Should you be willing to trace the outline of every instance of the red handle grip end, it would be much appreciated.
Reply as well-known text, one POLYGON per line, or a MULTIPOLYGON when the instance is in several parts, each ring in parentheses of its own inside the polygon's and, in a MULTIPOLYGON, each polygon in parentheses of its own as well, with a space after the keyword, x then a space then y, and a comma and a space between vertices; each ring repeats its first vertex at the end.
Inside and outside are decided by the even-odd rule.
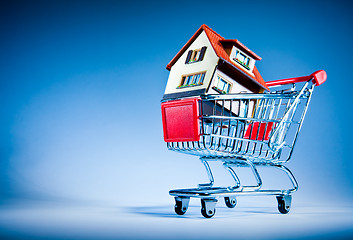
POLYGON ((318 86, 325 82, 327 78, 327 75, 325 71, 323 70, 319 70, 315 72, 310 75, 312 78, 313 76, 313 82, 314 82, 316 86, 318 86))

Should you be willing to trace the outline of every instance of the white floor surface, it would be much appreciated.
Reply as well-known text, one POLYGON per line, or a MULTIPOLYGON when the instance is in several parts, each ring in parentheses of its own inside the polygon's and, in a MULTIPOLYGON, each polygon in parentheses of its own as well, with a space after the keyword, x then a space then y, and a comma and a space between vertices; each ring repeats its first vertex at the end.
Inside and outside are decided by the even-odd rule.
POLYGON ((0 205, 0 239, 7 239, 353 239, 353 205, 338 205, 332 204, 332 206, 312 204, 294 204, 289 214, 283 215, 277 211, 276 201, 272 199, 259 197, 255 199, 245 197, 240 199, 235 209, 228 209, 221 200, 217 204, 215 217, 208 219, 201 217, 198 199, 192 199, 187 213, 181 217, 174 213, 172 199, 169 205, 162 205, 158 206, 138 204, 131 206, 116 206, 112 204, 99 204, 56 202, 50 201, 13 201, 5 202, 0 205))

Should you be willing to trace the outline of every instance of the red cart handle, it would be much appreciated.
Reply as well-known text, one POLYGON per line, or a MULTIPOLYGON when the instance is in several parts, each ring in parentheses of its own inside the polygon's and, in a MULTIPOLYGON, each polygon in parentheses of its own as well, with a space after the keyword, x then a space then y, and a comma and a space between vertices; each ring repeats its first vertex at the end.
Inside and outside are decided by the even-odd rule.
POLYGON ((319 70, 315 72, 308 76, 299 77, 286 79, 277 80, 266 82, 267 86, 270 87, 279 85, 283 85, 288 84, 302 82, 308 81, 312 79, 313 83, 317 86, 318 86, 325 82, 327 78, 327 75, 325 71, 323 70, 319 70))

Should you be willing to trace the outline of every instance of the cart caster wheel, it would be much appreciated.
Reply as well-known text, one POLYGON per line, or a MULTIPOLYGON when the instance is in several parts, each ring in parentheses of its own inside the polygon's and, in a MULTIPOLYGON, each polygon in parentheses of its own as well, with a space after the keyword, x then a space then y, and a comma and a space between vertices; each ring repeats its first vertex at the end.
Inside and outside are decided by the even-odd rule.
POLYGON ((278 208, 279 212, 283 214, 287 214, 290 210, 292 197, 291 195, 284 195, 280 196, 276 196, 278 204, 278 208))
POLYGON ((175 197, 175 205, 174 209, 176 213, 176 214, 180 215, 184 215, 186 212, 188 208, 190 198, 182 197, 175 197))
POLYGON ((234 208, 236 206, 237 202, 236 198, 234 197, 226 197, 224 198, 226 206, 229 208, 234 208))
POLYGON ((217 202, 217 200, 215 199, 201 199, 201 214, 206 218, 210 218, 214 216, 215 212, 215 206, 217 202))

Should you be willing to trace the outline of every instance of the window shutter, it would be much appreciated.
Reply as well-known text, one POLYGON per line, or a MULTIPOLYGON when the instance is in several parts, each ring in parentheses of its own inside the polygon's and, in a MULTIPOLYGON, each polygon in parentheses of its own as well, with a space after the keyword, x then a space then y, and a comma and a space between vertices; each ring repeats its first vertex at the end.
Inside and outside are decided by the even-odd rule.
POLYGON ((200 57, 199 56, 199 61, 202 61, 204 57, 205 52, 207 47, 205 46, 201 48, 200 57))
POLYGON ((191 56, 193 52, 191 49, 188 53, 185 63, 185 64, 189 63, 191 56))

